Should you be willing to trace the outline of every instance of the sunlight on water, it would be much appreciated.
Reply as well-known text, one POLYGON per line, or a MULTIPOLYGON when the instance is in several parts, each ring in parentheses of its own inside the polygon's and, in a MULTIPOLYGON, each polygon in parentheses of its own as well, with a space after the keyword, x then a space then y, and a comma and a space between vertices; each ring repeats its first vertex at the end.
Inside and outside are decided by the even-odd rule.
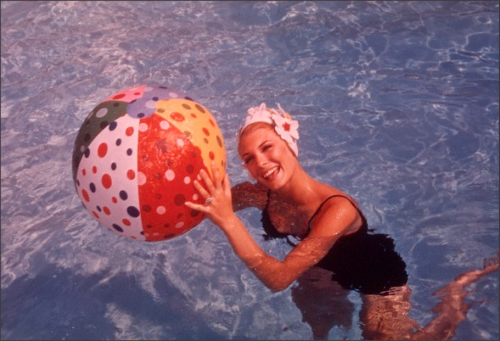
MULTIPOLYGON (((300 122, 300 162, 313 177, 348 193, 358 200, 372 229, 391 236, 408 272, 412 306, 409 316, 422 326, 431 321, 440 298, 434 294, 463 272, 482 268, 489 259, 498 257, 499 110, 498 97, 498 2, 141 2, 32 2, 6 1, 1 4, 2 47, 1 155, 2 207, 1 339, 312 339, 312 329, 295 303, 305 296, 297 295, 297 285, 277 294, 266 289, 234 254, 222 232, 206 220, 185 235, 166 242, 143 243, 119 237, 104 228, 83 208, 73 186, 71 167, 72 147, 81 124, 90 111, 106 97, 138 84, 165 85, 184 92, 207 107, 217 120, 226 142, 228 168, 232 184, 248 180, 237 156, 235 138, 247 108, 265 102, 271 106, 278 102, 300 122)), ((472 284, 466 301, 472 305, 454 338, 498 340, 498 270, 472 284)), ((362 339, 362 300, 357 293, 350 291, 339 297, 329 296, 333 304, 342 302, 327 333, 329 339, 362 339)), ((271 255, 282 260, 290 247, 284 240, 264 240, 259 211, 253 209, 237 212, 257 242, 271 255)))

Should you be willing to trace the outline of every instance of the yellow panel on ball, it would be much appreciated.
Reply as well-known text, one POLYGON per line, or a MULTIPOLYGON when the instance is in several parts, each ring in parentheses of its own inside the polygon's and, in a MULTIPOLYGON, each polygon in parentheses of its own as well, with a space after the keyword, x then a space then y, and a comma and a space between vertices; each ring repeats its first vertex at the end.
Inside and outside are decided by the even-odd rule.
POLYGON ((203 159, 212 177, 213 176, 210 164, 214 162, 223 178, 226 160, 224 140, 215 119, 209 111, 203 105, 184 99, 171 99, 157 102, 157 113, 166 120, 176 127, 179 131, 183 132, 186 136, 193 144, 201 149, 203 159))

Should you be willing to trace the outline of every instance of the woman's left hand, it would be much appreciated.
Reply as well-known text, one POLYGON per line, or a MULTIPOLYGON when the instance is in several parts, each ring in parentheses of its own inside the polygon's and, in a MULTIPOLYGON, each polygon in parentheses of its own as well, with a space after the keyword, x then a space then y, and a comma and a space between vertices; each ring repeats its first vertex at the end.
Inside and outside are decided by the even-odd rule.
POLYGON ((205 213, 207 216, 213 223, 222 228, 224 224, 224 222, 234 215, 232 204, 231 186, 227 172, 223 180, 220 178, 220 174, 216 166, 212 163, 211 168, 214 175, 214 182, 204 169, 200 170, 200 176, 206 186, 204 188, 199 181, 195 180, 194 185, 197 190, 205 201, 205 204, 201 205, 190 202, 186 202, 185 205, 192 209, 205 213))

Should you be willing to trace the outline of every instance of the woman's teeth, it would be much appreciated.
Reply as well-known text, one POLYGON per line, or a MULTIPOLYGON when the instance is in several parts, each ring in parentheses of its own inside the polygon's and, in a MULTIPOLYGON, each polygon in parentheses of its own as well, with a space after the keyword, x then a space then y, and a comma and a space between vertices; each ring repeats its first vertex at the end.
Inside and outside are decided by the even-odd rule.
POLYGON ((268 178, 278 169, 278 167, 274 167, 276 168, 273 168, 266 172, 263 176, 263 177, 267 179, 268 178))

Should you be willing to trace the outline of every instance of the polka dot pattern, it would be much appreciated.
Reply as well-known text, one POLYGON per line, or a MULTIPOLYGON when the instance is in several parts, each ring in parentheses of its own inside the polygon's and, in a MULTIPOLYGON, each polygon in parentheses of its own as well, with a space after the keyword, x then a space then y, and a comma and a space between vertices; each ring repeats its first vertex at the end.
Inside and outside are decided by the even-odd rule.
MULTIPOLYGON (((73 176, 74 181, 76 178, 76 172, 81 159, 85 156, 89 157, 90 153, 89 146, 96 137, 107 128, 112 130, 115 125, 116 124, 110 125, 120 117, 126 115, 126 107, 127 103, 111 101, 101 103, 92 110, 84 121, 76 137, 75 142, 72 160, 73 176)), ((99 151, 95 150, 96 154, 99 151)))
POLYGON ((147 87, 141 88, 142 92, 140 98, 135 98, 128 103, 127 110, 127 114, 135 118, 140 119, 149 117, 154 114, 157 108, 156 103, 159 99, 182 98, 187 97, 181 92, 165 87, 147 87))
POLYGON ((197 174, 205 167, 202 158, 193 158, 193 152, 200 154, 200 150, 189 141, 184 134, 173 126, 166 130, 162 128, 163 117, 155 115, 140 121, 148 124, 148 129, 139 133, 138 172, 143 173, 147 179, 144 184, 139 186, 139 195, 143 206, 141 212, 143 224, 148 227, 145 232, 147 237, 153 240, 160 239, 171 234, 181 234, 188 231, 191 226, 197 225, 204 217, 203 215, 191 217, 191 209, 184 205, 187 197, 191 198, 197 191, 190 182, 186 183, 186 179, 194 175, 189 174, 188 169, 197 174), (144 158, 143 155, 157 155, 153 158, 144 158), (164 226, 165 221, 169 221, 169 227, 164 226))
POLYGON ((116 128, 96 136, 93 141, 88 147, 90 151, 89 157, 83 157, 80 163, 77 178, 79 186, 77 186, 78 192, 85 206, 94 216, 98 215, 99 222, 114 232, 121 234, 132 239, 145 240, 138 208, 139 196, 137 181, 131 174, 135 174, 137 167, 137 159, 133 157, 123 157, 127 149, 137 149, 139 132, 138 127, 139 121, 127 116, 123 116, 116 120, 116 128), (118 147, 113 141, 122 136, 122 142, 118 147), (132 126, 134 132, 128 136, 124 133, 132 126), (127 219, 128 225, 123 224, 123 219, 127 219), (112 164, 117 164, 113 171, 112 164), (94 154, 98 157, 90 157, 94 154), (101 152, 106 149, 106 153, 101 152))
POLYGON ((146 241, 160 241, 177 237, 192 229, 206 217, 199 212, 189 209, 184 204, 187 200, 200 203, 201 199, 193 184, 201 169, 211 173, 210 163, 214 161, 223 176, 225 172, 225 151, 223 139, 215 120, 208 110, 181 92, 167 87, 141 86, 124 90, 109 97, 95 107, 84 121, 75 140, 72 163, 74 184, 80 200, 93 217, 112 232, 135 240, 146 241))
POLYGON ((140 85, 142 86, 139 86, 127 89, 124 90, 105 99, 103 102, 114 101, 121 101, 127 103, 129 103, 140 98, 142 98, 144 91, 149 87, 145 85, 140 85))

